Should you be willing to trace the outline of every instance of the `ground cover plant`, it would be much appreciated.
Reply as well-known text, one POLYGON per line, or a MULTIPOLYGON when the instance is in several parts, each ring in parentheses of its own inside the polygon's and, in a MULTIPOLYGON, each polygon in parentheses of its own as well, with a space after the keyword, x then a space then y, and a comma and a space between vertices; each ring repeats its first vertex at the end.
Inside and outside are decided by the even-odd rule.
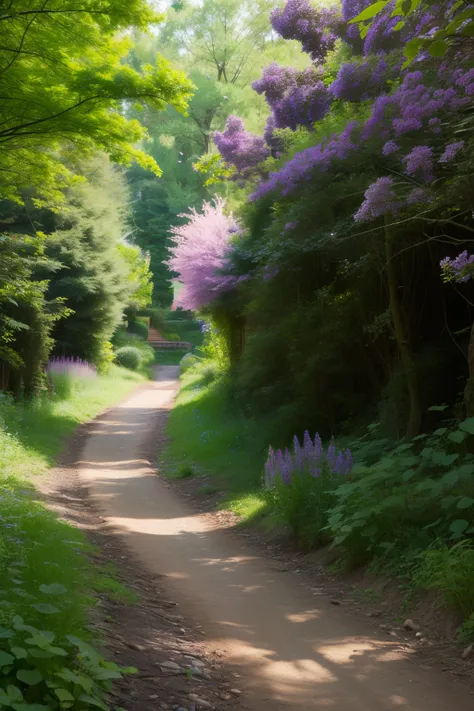
POLYGON ((108 594, 122 593, 120 583, 110 586, 110 574, 94 567, 88 556, 93 552, 82 532, 57 518, 39 499, 34 487, 36 477, 47 474, 64 443, 64 439, 79 424, 95 416, 105 407, 116 402, 140 382, 141 376, 113 366, 107 375, 99 375, 86 362, 69 359, 53 359, 49 365, 52 388, 34 401, 16 402, 4 392, 0 399, 0 578, 0 667, 3 675, 0 684, 0 705, 4 708, 20 711, 38 711, 69 708, 73 709, 108 708, 103 699, 111 681, 122 674, 116 665, 107 661, 89 645, 99 642, 91 632, 89 615, 96 602, 96 590, 109 590, 108 594))

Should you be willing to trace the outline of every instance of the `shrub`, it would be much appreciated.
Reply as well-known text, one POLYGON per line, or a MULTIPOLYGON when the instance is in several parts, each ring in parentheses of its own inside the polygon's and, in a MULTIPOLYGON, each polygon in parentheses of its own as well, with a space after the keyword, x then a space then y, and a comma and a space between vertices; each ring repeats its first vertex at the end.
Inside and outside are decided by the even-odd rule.
POLYGON ((180 335, 176 333, 166 333, 165 336, 166 340, 171 341, 180 341, 182 340, 180 335))
MULTIPOLYGON (((121 678, 122 672, 133 673, 134 669, 120 669, 115 663, 106 661, 85 641, 73 635, 66 634, 63 638, 57 638, 54 632, 47 630, 42 624, 40 629, 25 623, 22 617, 16 615, 9 625, 1 628, 0 651, 0 667, 2 674, 0 685, 0 705, 10 709, 47 709, 58 711, 67 708, 76 711, 84 711, 93 707, 109 709, 103 700, 104 694, 110 690, 112 680, 121 678)), ((32 606, 42 609, 45 619, 59 609, 54 603, 41 601, 53 598, 54 602, 68 591, 61 584, 39 587, 43 598, 32 606)))
POLYGON ((129 332, 139 336, 142 340, 146 341, 148 339, 149 331, 148 327, 143 321, 139 320, 131 320, 128 324, 128 330, 129 332))
POLYGON ((320 437, 316 434, 314 443, 306 430, 302 447, 295 434, 292 454, 286 449, 284 453, 280 450, 275 454, 271 446, 265 468, 265 482, 267 499, 270 506, 291 529, 295 535, 299 544, 305 547, 312 547, 326 543, 329 539, 327 528, 329 510, 334 503, 334 491, 344 478, 350 473, 352 466, 352 457, 349 451, 337 453, 334 443, 330 443, 326 453, 323 449, 320 437))
POLYGON ((200 360, 197 356, 190 353, 188 353, 181 359, 180 364, 180 373, 182 374, 186 372, 190 368, 194 366, 200 362, 200 360))
POLYGON ((121 366, 130 370, 138 370, 141 364, 142 360, 140 351, 138 348, 131 346, 126 346, 121 348, 116 352, 115 359, 117 364, 121 366))
POLYGON ((428 548, 436 539, 455 542, 474 534, 474 458, 472 454, 461 453, 464 439, 474 431, 474 418, 468 418, 452 431, 442 427, 429 436, 421 435, 396 447, 375 463, 358 465, 349 480, 335 491, 336 502, 329 514, 329 528, 337 545, 343 549, 350 564, 359 564, 377 557, 400 557, 408 547, 428 548))
POLYGON ((61 400, 66 400, 70 398, 73 392, 75 386, 79 388, 81 379, 89 379, 97 374, 95 367, 90 365, 87 361, 70 357, 71 358, 54 358, 49 361, 47 367, 47 372, 53 386, 53 390, 56 397, 61 400))

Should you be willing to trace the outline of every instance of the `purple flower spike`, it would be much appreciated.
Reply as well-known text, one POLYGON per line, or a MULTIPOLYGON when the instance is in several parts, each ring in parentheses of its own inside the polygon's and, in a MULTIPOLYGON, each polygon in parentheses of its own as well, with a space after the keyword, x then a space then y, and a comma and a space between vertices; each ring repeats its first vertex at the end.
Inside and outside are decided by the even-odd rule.
POLYGON ((294 464, 297 469, 301 469, 303 464, 304 456, 304 450, 302 450, 301 446, 298 439, 297 435, 295 433, 293 440, 294 464))
POLYGON ((326 457, 330 470, 334 470, 336 463, 337 456, 336 449, 335 445, 333 440, 332 440, 328 447, 326 457))
POLYGON ((323 448, 321 439, 318 432, 317 434, 316 432, 314 443, 314 452, 316 460, 320 460, 323 454, 323 448))
POLYGON ((305 459, 309 462, 312 458, 314 454, 313 448, 313 444, 308 429, 304 433, 303 446, 305 459))
POLYGON ((347 476, 349 476, 352 470, 353 466, 353 457, 350 450, 348 448, 345 453, 345 460, 343 473, 347 476))
POLYGON ((345 457, 341 450, 337 456, 334 466, 333 471, 333 473, 338 474, 343 474, 345 471, 345 457))

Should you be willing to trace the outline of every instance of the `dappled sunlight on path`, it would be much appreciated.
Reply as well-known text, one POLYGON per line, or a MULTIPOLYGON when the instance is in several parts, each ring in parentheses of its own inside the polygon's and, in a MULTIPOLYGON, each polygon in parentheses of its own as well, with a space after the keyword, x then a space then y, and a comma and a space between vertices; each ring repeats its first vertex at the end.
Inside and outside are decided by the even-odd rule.
POLYGON ((374 634, 361 620, 344 615, 321 597, 316 605, 312 595, 291 572, 277 572, 266 560, 203 515, 195 514, 156 474, 146 455, 149 440, 155 430, 157 417, 163 426, 176 389, 177 367, 162 367, 159 372, 162 379, 137 392, 119 407, 105 415, 85 445, 80 464, 81 477, 107 518, 139 558, 152 572, 166 576, 170 591, 186 613, 198 620, 206 632, 209 646, 225 651, 229 663, 241 674, 242 708, 254 711, 289 709, 326 709, 333 711, 473 711, 474 699, 465 688, 418 667, 403 655, 396 641, 374 634))

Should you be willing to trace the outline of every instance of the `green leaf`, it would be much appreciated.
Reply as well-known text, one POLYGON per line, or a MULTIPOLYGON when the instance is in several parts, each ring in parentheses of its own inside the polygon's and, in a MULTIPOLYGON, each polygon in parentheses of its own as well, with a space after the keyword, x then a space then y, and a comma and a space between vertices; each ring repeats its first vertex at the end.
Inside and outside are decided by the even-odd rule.
POLYGON ((55 688, 54 692, 61 702, 75 701, 74 700, 74 696, 67 690, 63 688, 55 688))
POLYGON ((466 26, 461 29, 461 34, 464 36, 473 37, 474 35, 474 22, 470 21, 466 26))
POLYGON ((32 604, 31 606, 39 612, 43 614, 54 614, 60 611, 57 607, 51 604, 43 603, 40 603, 36 604, 32 604))
POLYGON ((466 509, 474 505, 474 499, 470 497, 466 496, 463 496, 459 501, 457 505, 458 510, 459 509, 466 509))
POLYGON ((400 31, 405 25, 405 21, 403 20, 401 20, 393 27, 393 31, 400 31))
POLYGON ((6 666, 11 664, 15 662, 15 657, 8 653, 4 651, 0 650, 0 667, 6 666))
POLYGON ((89 695, 83 694, 79 697, 79 700, 90 705, 99 708, 104 710, 102 711, 109 711, 108 707, 99 699, 93 697, 89 695))
POLYGON ((11 647, 11 651, 17 659, 25 659, 29 656, 27 650, 21 647, 11 647))
POLYGON ((453 534, 453 537, 457 538, 462 536, 462 535, 466 530, 469 526, 469 521, 461 519, 457 519, 452 522, 450 526, 450 530, 453 534))
POLYGON ((467 436, 465 432, 462 432, 458 430, 452 432, 448 434, 448 439, 459 444, 463 442, 467 436))
POLYGON ((10 638, 14 636, 14 631, 10 629, 6 628, 0 626, 0 639, 5 639, 10 638))
POLYGON ((442 405, 435 405, 428 408, 428 411, 433 412, 441 412, 445 411, 448 407, 448 405, 444 404, 442 405))
POLYGON ((21 681, 30 686, 33 686, 38 684, 43 680, 43 676, 40 671, 36 669, 30 670, 19 670, 16 675, 17 679, 21 681))
POLYGON ((66 639, 72 644, 77 647, 82 654, 87 658, 92 661, 96 663, 100 661, 100 655, 89 645, 81 639, 73 635, 66 635, 66 639))
POLYGON ((452 485, 456 484, 459 478, 459 473, 456 469, 445 474, 441 479, 441 483, 453 486, 452 485))
POLYGON ((443 428, 439 428, 433 432, 433 436, 434 435, 438 437, 444 435, 448 430, 448 428, 444 427, 443 428))
POLYGON ((431 56, 436 57, 440 57, 444 56, 448 48, 447 42, 443 40, 439 40, 432 43, 429 47, 428 51, 431 56))
POLYGON ((61 595, 67 592, 67 588, 60 584, 54 583, 50 585, 40 585, 40 590, 43 594, 50 595, 61 595))
POLYGON ((403 473, 402 478, 404 482, 406 482, 410 480, 417 473, 415 469, 409 469, 403 473))
POLYGON ((474 434, 474 417, 471 417, 464 420, 464 421, 459 424, 459 429, 470 434, 474 434))
POLYGON ((36 659, 50 659, 54 657, 55 656, 52 652, 44 650, 45 649, 37 649, 33 648, 28 650, 28 655, 36 659))
POLYGON ((389 0, 380 0, 376 2, 363 10, 360 14, 351 20, 350 20, 349 24, 353 24, 357 22, 361 22, 370 19, 374 17, 382 11, 386 6, 389 0))

